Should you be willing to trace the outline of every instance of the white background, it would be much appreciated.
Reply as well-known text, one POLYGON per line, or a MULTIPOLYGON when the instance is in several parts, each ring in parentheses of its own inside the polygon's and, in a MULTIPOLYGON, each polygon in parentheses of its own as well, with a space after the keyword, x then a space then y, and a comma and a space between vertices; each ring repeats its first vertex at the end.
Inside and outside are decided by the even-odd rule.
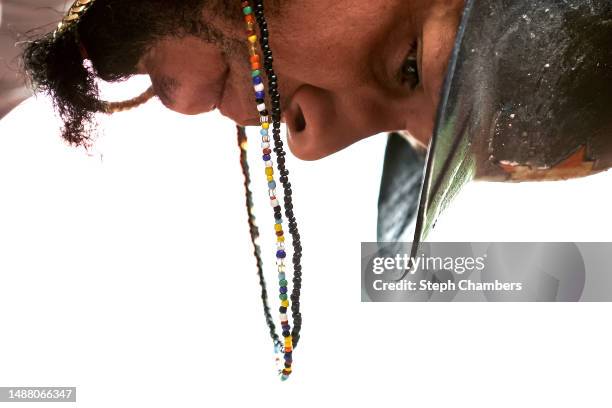
MULTIPOLYGON (((95 150, 88 155, 62 144, 48 100, 29 100, 0 123, 0 386, 78 386, 78 407, 182 407, 363 406, 474 407, 610 407, 611 343, 610 304, 360 304, 360 241, 375 241, 376 204, 386 136, 373 137, 319 162, 288 161, 304 249, 303 336, 294 358, 294 373, 288 382, 279 382, 262 312, 246 220, 234 125, 214 114, 192 117, 175 115, 153 102, 135 111, 101 119, 101 134, 95 150)), ((516 185, 476 183, 469 186, 438 223, 432 240, 489 241, 501 240, 610 241, 612 237, 610 174, 575 181, 516 185)), ((253 140, 251 162, 261 230, 271 242, 272 213, 264 198, 265 184, 257 140, 253 140)), ((262 246, 271 292, 276 292, 273 245, 262 246)))

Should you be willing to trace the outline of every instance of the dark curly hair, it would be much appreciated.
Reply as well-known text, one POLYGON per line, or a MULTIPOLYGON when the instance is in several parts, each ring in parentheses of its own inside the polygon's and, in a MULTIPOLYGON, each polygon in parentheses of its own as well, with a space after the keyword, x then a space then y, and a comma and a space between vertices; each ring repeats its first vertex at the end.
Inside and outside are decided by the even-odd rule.
POLYGON ((87 146, 91 143, 92 123, 95 114, 104 110, 104 105, 99 98, 97 79, 113 82, 122 81, 136 73, 136 65, 145 52, 161 37, 194 35, 211 39, 210 29, 202 22, 203 6, 214 7, 215 12, 225 15, 235 14, 239 7, 227 7, 223 0, 97 0, 83 15, 76 26, 56 36, 50 33, 38 39, 26 43, 22 59, 23 68, 34 90, 48 94, 53 98, 55 107, 64 123, 63 136, 70 144, 87 146), (92 64, 92 69, 85 68, 81 47, 87 50, 87 55, 92 64))

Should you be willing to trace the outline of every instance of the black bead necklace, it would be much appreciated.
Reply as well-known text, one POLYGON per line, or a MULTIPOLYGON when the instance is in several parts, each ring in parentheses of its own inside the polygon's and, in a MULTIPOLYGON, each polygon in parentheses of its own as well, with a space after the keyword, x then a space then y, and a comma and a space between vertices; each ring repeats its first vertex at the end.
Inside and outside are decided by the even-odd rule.
POLYGON ((269 43, 269 33, 262 0, 255 0, 253 8, 248 1, 241 1, 247 27, 247 34, 250 45, 251 74, 255 91, 257 107, 260 114, 263 155, 266 167, 271 202, 274 209, 275 229, 278 241, 277 262, 279 269, 280 298, 282 302, 279 311, 281 315, 282 334, 285 339, 284 343, 279 339, 269 308, 267 298, 267 287, 264 278, 259 246, 256 242, 259 234, 252 211, 252 195, 249 188, 250 180, 246 158, 246 134, 244 128, 238 126, 238 142, 241 147, 241 165, 244 173, 251 238, 255 249, 254 253, 256 258, 265 318, 276 350, 284 353, 284 367, 281 371, 281 378, 285 381, 292 372, 293 350, 299 342, 302 323, 302 317, 300 311, 300 300, 302 277, 302 267, 301 263, 302 249, 298 227, 293 207, 291 183, 289 181, 289 172, 286 166, 286 155, 281 137, 281 107, 278 80, 273 67, 273 55, 269 43), (285 256, 284 235, 282 228, 282 209, 276 196, 276 182, 274 181, 271 157, 272 152, 276 154, 278 171, 284 194, 284 210, 292 240, 293 252, 292 261, 293 267, 292 292, 288 300, 284 260, 285 256), (264 88, 261 76, 261 58, 256 48, 257 38, 263 55, 263 66, 268 82, 268 88, 271 112, 266 109, 264 88), (289 305, 291 305, 293 328, 292 330, 286 317, 289 305), (272 150, 269 137, 270 118, 274 145, 272 150), (255 21, 259 29, 259 36, 254 32, 255 21))

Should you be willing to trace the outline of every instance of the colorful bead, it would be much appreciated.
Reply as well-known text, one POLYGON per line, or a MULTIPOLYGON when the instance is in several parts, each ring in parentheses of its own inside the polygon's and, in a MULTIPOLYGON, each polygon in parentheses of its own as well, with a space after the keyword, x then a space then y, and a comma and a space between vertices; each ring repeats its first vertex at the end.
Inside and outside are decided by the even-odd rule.
MULTIPOLYGON (((275 74, 268 63, 271 58, 267 41, 267 31, 260 26, 265 20, 262 14, 262 5, 260 1, 256 2, 257 19, 250 1, 245 0, 241 2, 245 23, 252 83, 255 92, 256 108, 260 114, 262 158, 265 164, 265 174, 268 185, 268 192, 273 209, 275 222, 274 227, 277 238, 276 262, 278 273, 280 308, 280 318, 284 341, 279 344, 277 339, 277 350, 284 353, 284 367, 280 372, 282 381, 287 380, 291 372, 293 344, 287 312, 290 305, 288 293, 288 282, 285 272, 285 259, 287 255, 285 248, 285 238, 283 228, 283 221, 282 208, 276 195, 276 181, 274 177, 274 165, 272 161, 272 152, 269 133, 270 123, 269 112, 278 113, 279 104, 275 81, 270 82, 270 94, 276 99, 272 99, 272 109, 268 111, 265 101, 266 95, 262 72, 266 73, 269 77, 275 74), (262 59, 257 44, 261 40, 261 49, 266 50, 266 68, 262 71, 262 59), (260 27, 261 39, 255 30, 256 22, 260 27)), ((288 182, 285 172, 281 171, 281 181, 285 187, 288 182)), ((274 130, 278 129, 278 118, 274 116, 274 130)), ((299 332, 300 325, 296 322, 295 332, 299 332)), ((282 148, 275 143, 275 153, 277 148, 282 152, 282 148)), ((295 224, 294 220, 290 220, 290 226, 295 224)), ((290 232, 294 234, 293 230, 298 230, 294 227, 290 232)), ((287 205, 287 195, 284 201, 287 205)))

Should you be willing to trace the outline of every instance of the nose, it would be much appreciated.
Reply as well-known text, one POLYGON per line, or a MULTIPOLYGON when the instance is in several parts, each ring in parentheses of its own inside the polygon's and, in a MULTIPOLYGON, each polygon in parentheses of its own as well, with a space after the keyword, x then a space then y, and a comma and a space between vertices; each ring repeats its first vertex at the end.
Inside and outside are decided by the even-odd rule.
POLYGON ((385 130, 396 130, 402 128, 401 114, 391 109, 392 103, 376 94, 368 87, 338 92, 332 92, 310 85, 302 85, 293 95, 288 105, 284 111, 284 118, 289 131, 288 143, 294 155, 303 160, 317 160, 336 152, 362 139, 385 130))

